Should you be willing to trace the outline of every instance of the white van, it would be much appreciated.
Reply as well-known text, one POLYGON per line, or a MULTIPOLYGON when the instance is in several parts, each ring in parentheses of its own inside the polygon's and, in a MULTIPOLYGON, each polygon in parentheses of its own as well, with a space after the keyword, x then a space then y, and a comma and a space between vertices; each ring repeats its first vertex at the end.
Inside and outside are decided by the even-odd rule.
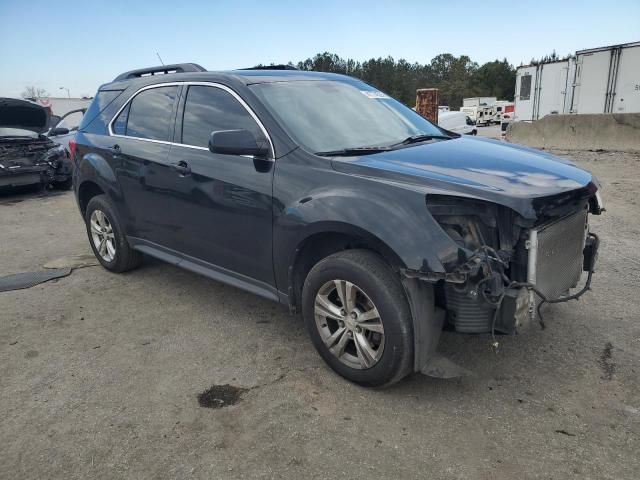
POLYGON ((477 130, 475 127, 475 122, 464 112, 454 112, 443 112, 439 114, 438 125, 443 128, 450 131, 461 134, 477 135, 477 130))

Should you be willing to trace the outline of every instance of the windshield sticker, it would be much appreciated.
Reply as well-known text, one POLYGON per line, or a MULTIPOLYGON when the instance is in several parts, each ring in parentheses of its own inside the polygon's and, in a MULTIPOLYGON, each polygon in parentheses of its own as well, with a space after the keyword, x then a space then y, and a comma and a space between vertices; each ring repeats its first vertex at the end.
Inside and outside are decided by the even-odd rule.
POLYGON ((360 91, 362 94, 369 98, 374 99, 387 99, 390 97, 389 96, 379 91, 360 91))

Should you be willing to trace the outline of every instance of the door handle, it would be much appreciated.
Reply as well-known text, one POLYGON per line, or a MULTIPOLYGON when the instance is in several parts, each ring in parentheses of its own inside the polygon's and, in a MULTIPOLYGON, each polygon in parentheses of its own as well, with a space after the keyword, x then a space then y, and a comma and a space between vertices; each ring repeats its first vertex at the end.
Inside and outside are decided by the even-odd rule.
POLYGON ((121 149, 119 145, 117 144, 114 145, 108 148, 109 152, 113 154, 114 155, 118 155, 121 153, 121 149))
POLYGON ((176 172, 182 176, 185 176, 191 174, 191 169, 186 161, 180 161, 180 162, 173 164, 172 163, 172 167, 176 172))

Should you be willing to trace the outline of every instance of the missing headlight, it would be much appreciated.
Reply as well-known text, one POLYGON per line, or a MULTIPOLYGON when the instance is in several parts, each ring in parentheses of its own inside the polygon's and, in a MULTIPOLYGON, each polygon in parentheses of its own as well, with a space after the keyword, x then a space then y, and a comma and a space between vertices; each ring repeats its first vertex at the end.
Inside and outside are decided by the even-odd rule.
MULTIPOLYGON (((518 322, 523 323, 523 310, 528 310, 528 303, 519 296, 517 291, 505 292, 506 286, 522 276, 516 265, 518 263, 517 246, 524 241, 520 237, 524 229, 517 214, 509 208, 481 200, 461 197, 438 195, 428 195, 426 200, 427 208, 446 234, 460 247, 460 261, 454 272, 463 274, 466 280, 461 284, 454 285, 446 281, 444 292, 449 319, 457 331, 472 333, 482 333, 493 332, 494 314, 504 297, 506 301, 504 311, 511 311, 498 320, 503 329, 511 332, 516 330, 518 322), (508 317, 512 315, 510 323, 508 317)), ((526 260, 523 268, 526 273, 526 260)))

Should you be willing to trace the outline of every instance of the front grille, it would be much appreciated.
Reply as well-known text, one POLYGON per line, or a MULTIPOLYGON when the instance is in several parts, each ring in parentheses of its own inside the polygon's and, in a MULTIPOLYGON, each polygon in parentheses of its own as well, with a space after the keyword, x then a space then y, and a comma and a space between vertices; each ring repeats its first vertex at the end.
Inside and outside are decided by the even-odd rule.
POLYGON ((582 270, 583 260, 583 252, 587 230, 587 213, 586 209, 546 224, 530 231, 529 248, 528 282, 533 283, 548 299, 556 299, 578 284, 582 270))

